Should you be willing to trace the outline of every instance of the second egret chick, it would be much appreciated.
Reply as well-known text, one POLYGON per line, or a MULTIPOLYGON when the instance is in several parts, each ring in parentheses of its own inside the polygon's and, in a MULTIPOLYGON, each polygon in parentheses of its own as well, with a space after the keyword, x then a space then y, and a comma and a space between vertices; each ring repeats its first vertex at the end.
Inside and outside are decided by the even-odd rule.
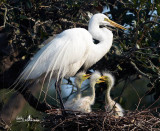
POLYGON ((75 84, 77 89, 77 92, 74 98, 71 99, 66 101, 64 105, 65 109, 71 109, 71 111, 74 104, 77 100, 81 98, 81 86, 83 82, 84 81, 90 77, 90 74, 85 74, 85 72, 79 72, 76 76, 75 80, 75 84))
POLYGON ((111 114, 112 112, 114 116, 124 116, 124 110, 121 106, 121 105, 117 103, 113 100, 112 99, 110 95, 110 92, 112 88, 114 85, 114 77, 109 73, 104 72, 102 78, 103 76, 102 80, 104 80, 107 85, 107 88, 105 96, 105 102, 106 106, 105 107, 106 111, 111 111, 111 114))
POLYGON ((98 73, 97 71, 93 73, 90 78, 90 86, 91 94, 92 95, 81 98, 75 102, 73 108, 72 106, 72 110, 77 111, 79 111, 85 113, 90 113, 92 111, 91 106, 92 105, 94 104, 95 100, 95 87, 96 83, 100 83, 104 81, 99 80, 102 78, 99 72, 98 73))

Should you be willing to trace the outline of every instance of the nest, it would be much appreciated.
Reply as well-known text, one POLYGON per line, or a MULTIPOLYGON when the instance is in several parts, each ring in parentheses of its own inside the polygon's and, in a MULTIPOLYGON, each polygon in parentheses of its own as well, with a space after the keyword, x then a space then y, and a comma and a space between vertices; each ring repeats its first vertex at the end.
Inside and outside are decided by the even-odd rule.
POLYGON ((125 115, 124 117, 116 117, 107 112, 101 111, 96 112, 92 112, 88 114, 84 113, 71 112, 69 113, 65 116, 56 114, 55 111, 50 110, 42 123, 43 127, 49 128, 52 130, 61 130, 65 131, 65 130, 69 131, 76 130, 80 131, 83 130, 93 130, 91 131, 106 130, 118 131, 125 130, 156 130, 160 129, 160 114, 158 111, 157 113, 157 108, 155 109, 150 110, 134 111, 135 112, 128 111, 125 115))

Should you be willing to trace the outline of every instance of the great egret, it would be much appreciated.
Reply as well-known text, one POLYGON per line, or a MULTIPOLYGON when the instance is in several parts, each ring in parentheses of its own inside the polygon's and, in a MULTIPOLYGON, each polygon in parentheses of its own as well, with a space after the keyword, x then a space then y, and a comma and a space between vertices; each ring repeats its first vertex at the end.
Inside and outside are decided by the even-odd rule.
POLYGON ((73 106, 76 101, 81 98, 81 88, 82 82, 89 78, 91 76, 88 74, 83 73, 85 72, 78 72, 80 73, 76 74, 75 83, 77 88, 77 92, 75 97, 70 100, 67 100, 64 105, 65 109, 72 109, 73 106))
POLYGON ((112 88, 114 85, 114 77, 109 73, 104 72, 102 77, 102 81, 103 79, 107 85, 107 88, 105 98, 105 102, 106 106, 105 107, 106 111, 111 111, 111 114, 112 112, 114 116, 124 116, 124 111, 120 104, 117 103, 113 100, 112 99, 110 95, 110 92, 112 88))
POLYGON ((106 25, 120 28, 125 30, 126 29, 122 26, 110 20, 106 15, 100 13, 93 15, 89 22, 88 32, 86 29, 82 28, 76 28, 68 29, 59 34, 51 41, 37 52, 34 56, 29 62, 18 78, 16 82, 17 83, 21 82, 24 83, 28 80, 32 80, 34 81, 43 76, 42 88, 45 81, 47 77, 48 79, 48 87, 50 82, 51 78, 55 78, 57 82, 55 86, 59 96, 62 108, 64 108, 62 100, 60 94, 60 88, 61 80, 65 77, 67 77, 74 76, 77 72, 83 65, 84 69, 85 70, 86 70, 102 58, 110 49, 112 44, 113 38, 113 32, 106 28, 100 28, 100 25, 106 25), (93 39, 99 40, 99 44, 95 44, 93 43, 93 39))
POLYGON ((99 72, 97 71, 96 71, 91 75, 90 79, 90 83, 91 95, 89 96, 87 96, 77 100, 72 107, 72 110, 75 111, 79 111, 85 113, 90 113, 92 111, 91 106, 92 105, 94 104, 95 100, 95 85, 96 83, 100 83, 104 81, 99 80, 101 79, 101 76, 99 72))

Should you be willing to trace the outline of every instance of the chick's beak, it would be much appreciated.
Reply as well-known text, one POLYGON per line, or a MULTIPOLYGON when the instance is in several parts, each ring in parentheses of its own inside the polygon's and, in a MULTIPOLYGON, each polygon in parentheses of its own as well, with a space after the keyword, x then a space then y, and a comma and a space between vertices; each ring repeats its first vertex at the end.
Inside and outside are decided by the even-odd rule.
POLYGON ((105 82, 103 77, 104 76, 100 77, 98 81, 95 83, 100 83, 105 82))
POLYGON ((85 74, 84 76, 87 80, 91 75, 90 74, 85 74))

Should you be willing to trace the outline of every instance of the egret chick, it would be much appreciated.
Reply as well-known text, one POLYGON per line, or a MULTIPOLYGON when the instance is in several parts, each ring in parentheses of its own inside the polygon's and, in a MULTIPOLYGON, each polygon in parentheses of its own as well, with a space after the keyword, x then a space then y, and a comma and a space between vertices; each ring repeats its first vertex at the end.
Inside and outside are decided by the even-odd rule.
POLYGON ((85 113, 90 113, 92 111, 91 106, 92 105, 94 104, 95 100, 95 87, 96 83, 100 83, 104 81, 99 80, 101 79, 101 77, 100 73, 96 71, 96 72, 93 73, 90 78, 90 86, 91 94, 92 95, 81 98, 75 102, 74 107, 73 105, 72 110, 77 111, 79 111, 85 113))
POLYGON ((67 100, 64 105, 65 109, 72 109, 73 106, 76 101, 81 98, 81 86, 83 82, 84 81, 90 77, 90 74, 85 74, 85 72, 80 72, 76 75, 75 82, 77 88, 77 92, 75 97, 70 100, 67 100))
POLYGON ((124 116, 124 110, 121 106, 121 105, 117 103, 111 98, 110 93, 111 90, 114 85, 114 78, 110 73, 106 73, 104 72, 102 77, 102 81, 103 79, 107 85, 108 88, 107 88, 105 96, 105 102, 106 106, 105 107, 106 111, 108 111, 112 112, 114 116, 124 116))

